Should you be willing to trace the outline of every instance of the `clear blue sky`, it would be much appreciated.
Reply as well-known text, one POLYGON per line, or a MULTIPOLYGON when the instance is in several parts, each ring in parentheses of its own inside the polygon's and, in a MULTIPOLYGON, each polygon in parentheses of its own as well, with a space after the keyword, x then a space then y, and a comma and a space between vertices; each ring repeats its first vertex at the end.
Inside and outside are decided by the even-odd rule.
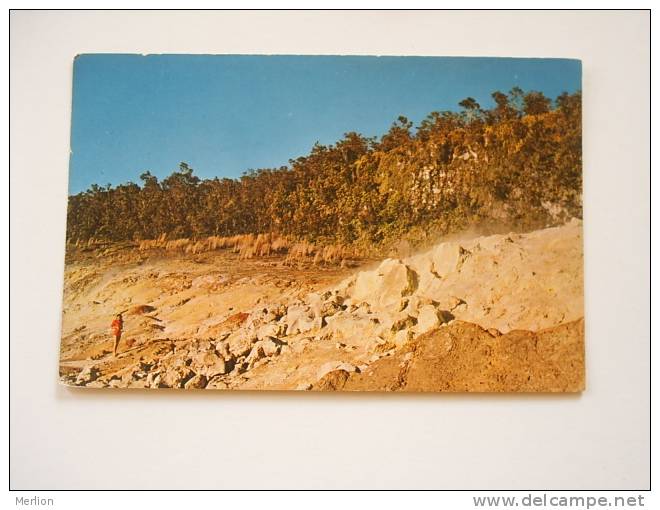
POLYGON ((457 102, 471 95, 484 107, 492 106, 491 93, 496 90, 506 92, 516 85, 526 91, 540 90, 553 99, 563 91, 574 92, 581 89, 581 62, 563 59, 510 59, 488 58, 271 56, 117 55, 80 55, 74 63, 73 112, 71 141, 70 194, 85 190, 93 183, 118 185, 129 181, 140 183, 139 176, 145 169, 162 179, 186 161, 202 179, 217 176, 237 177, 249 169, 278 167, 299 156, 307 154, 316 141, 329 145, 351 130, 370 136, 384 134, 399 115, 404 115, 417 124, 431 111, 458 110, 457 102))

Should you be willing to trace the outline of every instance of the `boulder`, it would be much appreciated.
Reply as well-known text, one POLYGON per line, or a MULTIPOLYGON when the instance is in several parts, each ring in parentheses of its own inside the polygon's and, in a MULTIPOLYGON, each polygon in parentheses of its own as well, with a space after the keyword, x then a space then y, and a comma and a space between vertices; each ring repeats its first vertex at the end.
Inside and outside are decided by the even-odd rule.
POLYGON ((133 378, 133 371, 131 370, 127 370, 123 372, 121 376, 122 386, 126 387, 130 386, 134 379, 133 378))
POLYGON ((427 297, 421 296, 416 294, 409 297, 405 302, 405 306, 402 310, 405 314, 417 318, 420 310, 423 306, 428 305, 436 305, 435 301, 427 297))
POLYGON ((224 381, 222 380, 221 376, 217 376, 210 379, 209 380, 205 387, 205 389, 228 389, 228 384, 224 381))
POLYGON ((392 338, 392 341, 395 345, 400 346, 404 345, 410 341, 414 337, 414 333, 412 329, 402 329, 397 331, 392 338))
POLYGON ((225 374, 231 371, 233 368, 232 358, 226 359, 218 354, 215 350, 209 350, 197 354, 191 358, 190 366, 196 373, 204 375, 208 377, 212 377, 219 374, 225 374))
POLYGON ((260 346, 263 350, 264 354, 269 357, 274 356, 280 353, 283 343, 274 337, 267 337, 259 342, 254 346, 260 346))
POLYGON ((416 290, 418 283, 417 273, 398 259, 385 259, 376 270, 362 272, 358 274, 355 285, 350 296, 354 302, 368 302, 372 307, 391 311, 400 309, 402 298, 410 295, 416 290))
POLYGON ((79 373, 76 379, 76 385, 84 386, 96 380, 100 375, 100 371, 95 367, 86 367, 79 373))
POLYGON ((258 361, 266 357, 264 349, 259 341, 253 348, 245 359, 244 363, 246 370, 253 368, 258 361))
POLYGON ((197 374, 186 382, 184 386, 185 389, 204 389, 207 384, 207 380, 206 376, 201 374, 197 374))
POLYGON ((204 352, 209 350, 214 349, 214 344, 210 343, 212 342, 208 340, 198 340, 197 342, 193 343, 189 346, 189 350, 192 351, 204 352))
POLYGON ((434 305, 426 305, 420 308, 418 316, 418 322, 415 328, 415 332, 418 336, 436 328, 443 324, 451 322, 454 318, 453 314, 446 310, 439 309, 434 305))
POLYGON ((377 325, 369 316, 365 315, 341 313, 330 317, 326 317, 327 326, 326 331, 336 340, 342 339, 347 341, 352 344, 361 343, 366 339, 374 335, 377 325))
POLYGON ((288 336, 300 333, 305 333, 314 329, 316 324, 314 318, 315 318, 309 307, 302 304, 296 304, 298 305, 293 305, 288 308, 284 321, 286 328, 285 334, 288 336))
POLYGON ((277 323, 269 323, 259 327, 256 331, 256 336, 259 341, 263 340, 270 337, 277 337, 284 333, 282 330, 282 325, 277 323))
POLYGON ((307 295, 307 296, 305 301, 309 307, 310 316, 313 318, 317 318, 321 315, 321 311, 323 304, 323 298, 320 294, 316 293, 311 293, 307 295))
POLYGON ((242 328, 241 328, 230 335, 227 339, 227 347, 230 353, 237 357, 245 356, 251 351, 253 343, 257 341, 256 335, 242 328))
POLYGON ((456 243, 446 242, 448 243, 441 243, 432 250, 431 259, 432 257, 432 271, 437 277, 444 278, 454 272, 459 271, 464 263, 471 254, 468 250, 456 243))
POLYGON ((160 383, 162 378, 160 372, 150 372, 147 376, 145 383, 145 387, 150 388, 156 388, 160 387, 160 383))
POLYGON ((179 388, 183 388, 190 379, 196 375, 190 368, 183 366, 174 366, 161 373, 161 379, 159 383, 159 387, 179 388))
POLYGON ((339 296, 333 296, 322 304, 320 310, 320 315, 324 317, 332 316, 342 311, 343 309, 342 302, 343 304, 344 299, 339 296))
POLYGON ((228 344, 224 341, 219 341, 221 342, 216 342, 215 347, 215 351, 221 356, 225 359, 229 359, 231 357, 231 353, 230 353, 228 344))
POLYGON ((356 276, 352 276, 347 278, 341 282, 335 287, 334 291, 334 295, 344 298, 349 296, 353 291, 355 287, 356 283, 356 276))
POLYGON ((415 330, 416 334, 423 334, 439 326, 441 322, 436 309, 434 305, 426 305, 421 307, 418 314, 418 321, 415 330))
POLYGON ((463 265, 471 255, 471 253, 458 244, 451 242, 446 242, 438 245, 430 251, 414 256, 407 260, 410 265, 417 273, 419 277, 418 286, 416 294, 420 297, 440 301, 445 299, 447 290, 445 287, 447 278, 452 274, 462 269, 463 265))

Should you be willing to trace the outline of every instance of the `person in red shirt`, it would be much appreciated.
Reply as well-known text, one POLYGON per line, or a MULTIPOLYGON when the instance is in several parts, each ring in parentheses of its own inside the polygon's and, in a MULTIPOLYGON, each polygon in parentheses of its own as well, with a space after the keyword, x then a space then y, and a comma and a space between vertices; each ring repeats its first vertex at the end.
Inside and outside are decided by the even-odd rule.
POLYGON ((117 349, 121 338, 123 327, 123 322, 122 313, 116 315, 116 318, 112 322, 111 326, 112 332, 115 338, 113 350, 113 354, 116 358, 117 353, 117 349))

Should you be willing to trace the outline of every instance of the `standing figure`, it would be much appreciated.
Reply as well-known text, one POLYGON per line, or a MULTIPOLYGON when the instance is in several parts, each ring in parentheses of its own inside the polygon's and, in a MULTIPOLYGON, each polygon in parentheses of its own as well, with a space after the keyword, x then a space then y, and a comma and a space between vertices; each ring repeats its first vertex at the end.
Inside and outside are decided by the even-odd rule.
POLYGON ((117 349, 121 338, 123 327, 123 321, 122 314, 120 313, 116 315, 116 318, 112 321, 111 328, 115 339, 114 341, 113 354, 116 358, 117 353, 117 349))

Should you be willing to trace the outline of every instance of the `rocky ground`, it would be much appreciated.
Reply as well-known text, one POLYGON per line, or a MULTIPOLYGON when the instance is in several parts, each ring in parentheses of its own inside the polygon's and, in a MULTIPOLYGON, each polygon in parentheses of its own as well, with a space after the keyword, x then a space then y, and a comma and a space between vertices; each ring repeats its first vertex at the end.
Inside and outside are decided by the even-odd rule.
POLYGON ((85 387, 382 391, 581 391, 584 387, 584 360, 582 222, 574 220, 563 226, 522 234, 497 235, 445 242, 412 257, 366 262, 355 269, 306 265, 286 266, 281 256, 242 262, 230 251, 178 256, 155 250, 140 252, 130 245, 71 250, 67 255, 60 368, 61 381, 68 385, 85 387), (124 310, 125 329, 117 357, 113 357, 110 324, 114 314, 124 310))

